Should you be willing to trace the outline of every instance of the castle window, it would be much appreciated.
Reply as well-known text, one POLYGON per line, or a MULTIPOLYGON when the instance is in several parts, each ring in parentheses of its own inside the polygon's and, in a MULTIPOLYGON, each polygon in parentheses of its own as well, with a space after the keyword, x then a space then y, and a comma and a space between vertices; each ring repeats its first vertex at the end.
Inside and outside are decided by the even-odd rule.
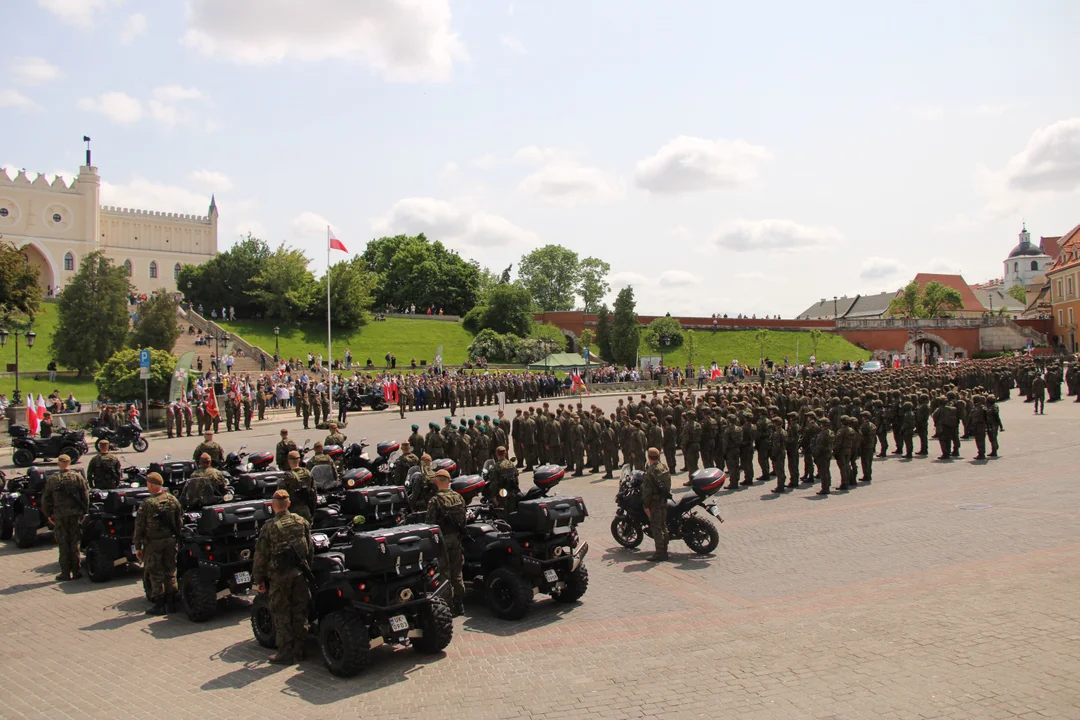
POLYGON ((1018 270, 1019 266, 1018 262, 1015 262, 1014 265, 1014 273, 1018 273, 1018 270))
POLYGON ((1033 260, 1032 262, 1031 260, 1031 270, 1033 271, 1037 271, 1038 269, 1038 262, 1033 260))
POLYGON ((1 217, 5 218, 9 216, 9 212, 8 208, 0 208, 0 217, 1 217))
POLYGON ((75 271, 75 262, 73 254, 71 252, 67 252, 64 256, 63 262, 65 271, 75 271))
POLYGON ((129 277, 132 276, 133 270, 132 264, 130 260, 125 260, 124 267, 129 277))
POLYGON ((53 222, 58 223, 62 222, 62 216, 58 213, 53 213, 52 218, 53 222))
POLYGON ((178 263, 174 266, 174 280, 178 280, 181 269, 181 265, 182 264, 178 263))
POLYGON ((156 279, 158 276, 158 267, 156 261, 151 261, 149 268, 149 277, 152 279, 156 279))

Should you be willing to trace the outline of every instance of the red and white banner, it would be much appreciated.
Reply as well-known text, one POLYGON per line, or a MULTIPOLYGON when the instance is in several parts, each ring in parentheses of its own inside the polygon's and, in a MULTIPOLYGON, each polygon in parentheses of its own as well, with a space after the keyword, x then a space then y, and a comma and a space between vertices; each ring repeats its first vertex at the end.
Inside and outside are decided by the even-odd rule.
POLYGON ((207 390, 205 408, 211 417, 219 417, 219 411, 215 392, 213 386, 210 386, 207 390))
POLYGON ((347 248, 344 245, 334 234, 332 230, 328 231, 329 243, 329 248, 339 250, 343 252, 348 252, 347 248))
POLYGON ((28 393, 26 399, 27 425, 31 436, 37 435, 39 428, 39 422, 35 405, 33 400, 32 393, 28 393))
POLYGON ((44 415, 46 411, 46 404, 42 394, 39 393, 37 399, 36 415, 39 422, 44 419, 44 415))

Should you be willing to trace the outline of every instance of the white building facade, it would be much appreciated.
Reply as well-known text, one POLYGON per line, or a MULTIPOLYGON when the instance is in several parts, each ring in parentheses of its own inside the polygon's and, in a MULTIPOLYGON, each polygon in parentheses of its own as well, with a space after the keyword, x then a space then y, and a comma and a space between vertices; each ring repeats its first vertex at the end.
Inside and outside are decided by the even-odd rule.
POLYGON ((1019 243, 1012 250, 1004 262, 1004 287, 1006 291, 1018 284, 1029 290, 1036 290, 1045 284, 1045 273, 1053 263, 1052 258, 1048 255, 1037 245, 1031 243, 1030 233, 1026 229, 1026 224, 1019 235, 1019 243))

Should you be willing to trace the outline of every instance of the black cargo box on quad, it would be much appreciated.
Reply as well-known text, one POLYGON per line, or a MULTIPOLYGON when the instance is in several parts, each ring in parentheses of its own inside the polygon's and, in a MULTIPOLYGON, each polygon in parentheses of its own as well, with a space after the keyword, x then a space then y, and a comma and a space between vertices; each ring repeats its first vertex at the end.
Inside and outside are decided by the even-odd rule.
POLYGON ((379 530, 355 533, 352 537, 350 546, 344 552, 345 564, 350 570, 374 573, 393 572, 399 567, 416 566, 422 561, 434 559, 441 555, 443 539, 437 526, 422 524, 414 524, 379 530))
POLYGON ((520 501, 515 512, 509 514, 508 521, 514 530, 545 533, 551 532, 558 528, 569 528, 588 517, 588 512, 581 497, 553 496, 520 501))
POLYGON ((213 535, 228 534, 237 536, 254 535, 265 521, 273 517, 274 511, 269 500, 249 500, 208 506, 203 508, 197 525, 198 531, 201 535, 213 535))
POLYGON ((245 474, 236 479, 233 484, 236 495, 248 499, 271 498, 286 474, 281 471, 267 471, 269 472, 249 473, 245 474))

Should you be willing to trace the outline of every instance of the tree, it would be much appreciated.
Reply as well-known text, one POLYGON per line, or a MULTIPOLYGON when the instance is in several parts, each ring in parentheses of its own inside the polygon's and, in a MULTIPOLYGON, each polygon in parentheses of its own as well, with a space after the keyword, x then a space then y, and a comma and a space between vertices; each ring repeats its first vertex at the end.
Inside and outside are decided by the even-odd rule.
POLYGON ((819 345, 824 336, 824 332, 819 329, 815 328, 809 331, 809 335, 812 348, 812 352, 816 359, 818 352, 819 345))
POLYGON ((140 379, 139 362, 139 351, 135 349, 122 349, 111 356, 103 365, 94 378, 100 394, 114 401, 127 401, 142 400, 148 390, 149 398, 163 400, 167 395, 177 359, 169 352, 155 349, 151 350, 151 362, 148 388, 144 387, 144 381, 140 379))
POLYGON ((177 282, 177 287, 195 308, 203 305, 206 313, 224 307, 234 307, 238 317, 248 318, 265 313, 265 308, 251 292, 255 289, 253 282, 272 253, 267 244, 249 233, 245 238, 231 248, 218 254, 202 265, 187 265, 182 267, 177 282))
POLYGON ((686 331, 684 344, 686 348, 689 364, 693 366, 697 350, 697 343, 694 330, 690 329, 686 331))
POLYGON ((611 269, 609 264, 597 258, 587 257, 579 263, 579 274, 580 278, 577 293, 582 299, 585 313, 595 313, 604 297, 609 292, 610 288, 606 278, 611 269))
POLYGON ((591 348, 596 338, 595 333, 586 327, 579 336, 579 342, 582 348, 582 352, 589 347, 591 355, 591 348))
POLYGON ((122 348, 127 338, 129 323, 127 298, 132 289, 127 271, 122 267, 117 267, 99 251, 94 251, 84 258, 78 271, 65 288, 58 303, 58 321, 51 345, 51 353, 58 363, 78 371, 79 376, 95 370, 122 348))
POLYGON ((1026 291, 1022 285, 1017 283, 1008 289, 1008 295, 1020 302, 1026 305, 1027 301, 1027 295, 1026 291))
POLYGON ((330 282, 331 323, 334 328, 344 330, 354 330, 366 324, 369 319, 369 312, 374 301, 372 295, 375 279, 360 256, 354 256, 350 261, 337 263, 318 281, 309 305, 308 314, 314 320, 325 320, 325 299, 327 295, 327 278, 329 274, 330 282))
POLYGON ((644 341, 649 348, 656 352, 662 353, 681 346, 683 342, 683 336, 681 326, 678 320, 669 316, 655 318, 647 327, 644 333, 644 341))
POLYGON ((544 312, 555 311, 568 311, 573 309, 575 296, 578 291, 581 276, 577 253, 559 245, 548 245, 524 255, 519 263, 518 282, 527 289, 538 311, 544 312))
POLYGON ((529 339, 543 340, 552 343, 557 347, 564 348, 559 351, 565 351, 568 338, 563 334, 562 330, 553 324, 549 323, 534 323, 533 327, 529 335, 529 339))
POLYGON ((611 328, 612 318, 611 313, 606 304, 602 304, 597 314, 596 335, 596 343, 601 357, 611 361, 612 358, 611 328))
POLYGON ((499 333, 512 333, 522 337, 529 335, 533 325, 532 301, 527 290, 517 283, 498 285, 490 292, 485 310, 480 323, 480 329, 491 329, 499 333))
POLYGON ((955 289, 936 282, 929 282, 924 286, 920 299, 920 305, 924 317, 933 318, 944 316, 948 311, 959 309, 963 306, 963 298, 960 292, 955 289))
POLYGON ((283 242, 262 264, 258 273, 251 281, 252 289, 248 291, 249 296, 255 298, 263 309, 266 317, 287 322, 294 322, 304 315, 315 299, 316 285, 313 275, 308 269, 309 260, 301 250, 289 248, 283 242))
POLYGON ((920 288, 917 280, 912 280, 909 284, 899 291, 898 295, 891 300, 888 311, 890 315, 911 318, 915 318, 920 316, 920 307, 919 303, 920 293, 920 288))
POLYGON ((483 329, 482 324, 484 315, 487 311, 487 306, 478 304, 466 313, 461 322, 463 328, 468 332, 474 335, 478 334, 483 329))
POLYGON ((501 283, 501 277, 489 269, 480 267, 479 271, 478 280, 477 304, 473 309, 478 306, 485 304, 491 291, 501 283))
POLYGON ((8 322, 16 318, 24 318, 32 320, 38 310, 42 294, 38 285, 39 269, 27 261, 25 257, 11 242, 0 242, 0 322, 8 322))
POLYGON ((759 348, 759 363, 765 358, 765 347, 769 339, 770 331, 766 328, 760 328, 754 332, 754 336, 759 348))
POLYGON ((436 312, 441 308, 446 314, 464 315, 478 303, 481 284, 481 269, 478 263, 465 261, 454 251, 450 250, 437 241, 432 242, 422 233, 415 236, 401 235, 380 238, 370 242, 361 256, 371 272, 376 276, 375 301, 378 307, 389 305, 401 308, 416 304, 417 308, 434 307, 436 312))
POLYGON ((640 344, 640 326, 635 310, 635 303, 633 289, 628 286, 620 291, 615 301, 613 317, 611 328, 611 349, 612 359, 617 363, 627 366, 635 366, 637 359, 638 351, 640 344))
POLYGON ((140 304, 137 311, 138 318, 128 344, 134 348, 152 348, 171 353, 181 332, 177 320, 177 303, 173 294, 158 289, 147 301, 140 304))

